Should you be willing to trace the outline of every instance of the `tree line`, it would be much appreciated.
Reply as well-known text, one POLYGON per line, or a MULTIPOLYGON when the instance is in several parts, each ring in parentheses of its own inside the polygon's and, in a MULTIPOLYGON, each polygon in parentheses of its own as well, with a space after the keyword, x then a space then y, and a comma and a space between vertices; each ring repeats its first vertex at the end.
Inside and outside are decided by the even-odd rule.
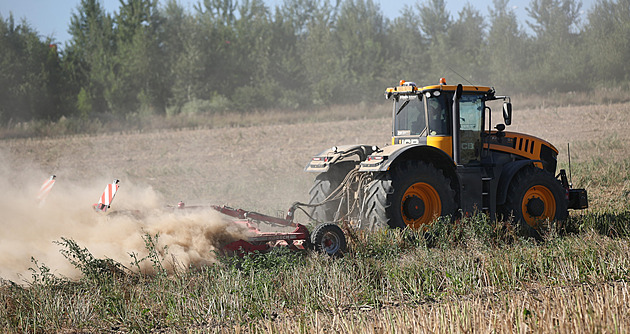
POLYGON ((83 118, 137 114, 174 115, 187 112, 260 110, 270 108, 294 109, 374 100, 381 97, 385 87, 403 79, 429 85, 445 75, 452 82, 468 82, 493 86, 505 94, 580 91, 615 85, 627 87, 630 81, 630 0, 598 0, 582 20, 580 1, 571 0, 531 0, 527 8, 527 27, 520 24, 508 0, 494 0, 492 7, 481 10, 469 4, 455 9, 443 0, 420 1, 406 8, 394 19, 384 17, 381 8, 371 0, 285 0, 282 5, 272 9, 261 0, 200 0, 190 11, 174 0, 162 4, 155 0, 122 0, 118 11, 108 14, 98 0, 82 0, 72 14, 68 29, 71 39, 61 48, 48 37, 42 38, 26 21, 16 22, 12 15, 0 18, 0 125, 32 120, 58 120, 61 116, 83 118))

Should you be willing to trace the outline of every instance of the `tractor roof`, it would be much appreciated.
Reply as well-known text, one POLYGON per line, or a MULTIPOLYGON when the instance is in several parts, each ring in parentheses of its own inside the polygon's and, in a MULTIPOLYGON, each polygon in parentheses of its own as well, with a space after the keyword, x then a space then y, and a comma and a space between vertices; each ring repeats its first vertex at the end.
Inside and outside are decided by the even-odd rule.
MULTIPOLYGON (((445 78, 440 78, 440 84, 436 85, 431 85, 422 87, 418 87, 415 83, 411 82, 406 82, 403 80, 401 80, 400 85, 395 87, 391 87, 386 89, 386 95, 388 98, 394 95, 406 95, 422 93, 424 92, 437 90, 444 91, 455 91, 457 87, 456 85, 447 85, 445 78)), ((463 92, 476 92, 490 95, 494 95, 494 88, 485 86, 481 86, 463 85, 463 92)))

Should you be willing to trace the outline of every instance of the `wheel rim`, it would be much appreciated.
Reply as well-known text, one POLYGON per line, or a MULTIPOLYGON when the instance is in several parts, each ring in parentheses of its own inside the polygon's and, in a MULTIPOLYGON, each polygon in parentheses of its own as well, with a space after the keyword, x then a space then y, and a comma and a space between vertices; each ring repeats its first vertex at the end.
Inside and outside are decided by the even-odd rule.
POLYGON ((549 218, 550 219, 554 218, 556 210, 556 203, 553 194, 549 188, 541 185, 534 185, 526 191, 522 201, 521 208, 524 219, 527 223, 529 225, 535 228, 538 228, 541 222, 549 218))
POLYGON ((340 240, 339 236, 335 233, 331 232, 327 232, 323 235, 321 243, 321 247, 326 253, 330 254, 334 254, 339 250, 340 246, 340 240))
POLYGON ((440 197, 435 188, 428 184, 423 182, 419 182, 410 186, 403 195, 401 203, 401 213, 404 223, 411 228, 418 228, 423 225, 431 223, 434 219, 440 216, 442 210, 440 197))

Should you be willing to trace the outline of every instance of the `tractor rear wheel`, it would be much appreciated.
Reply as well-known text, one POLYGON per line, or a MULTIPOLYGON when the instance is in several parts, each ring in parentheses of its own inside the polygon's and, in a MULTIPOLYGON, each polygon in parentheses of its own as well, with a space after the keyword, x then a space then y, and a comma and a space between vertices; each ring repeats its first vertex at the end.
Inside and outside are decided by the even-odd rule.
POLYGON ((371 230, 385 227, 421 229, 434 221, 438 217, 454 214, 456 208, 455 199, 455 194, 450 185, 450 180, 439 170, 430 164, 418 161, 408 161, 394 168, 393 172, 379 175, 367 186, 363 207, 365 228, 371 230))
POLYGON ((387 196, 393 191, 392 182, 388 174, 382 173, 384 174, 377 174, 374 180, 369 183, 366 188, 366 194, 363 201, 363 217, 361 225, 361 229, 372 231, 387 228, 390 224, 391 216, 388 215, 387 210, 389 207, 387 196))
POLYGON ((523 170, 516 175, 509 186, 506 202, 500 209, 504 219, 512 218, 513 221, 520 230, 522 234, 539 239, 544 223, 548 220, 564 221, 568 217, 567 202, 565 199, 565 191, 557 180, 551 174, 538 168, 532 167, 523 170))
MULTIPOLYGON (((354 164, 348 163, 341 164, 330 166, 329 171, 317 175, 313 184, 309 192, 310 197, 309 204, 318 204, 323 202, 334 190, 338 188, 341 183, 344 179, 348 172, 354 168, 354 164)), ((313 208, 310 214, 312 218, 320 222, 326 222, 333 221, 336 212, 339 206, 339 200, 333 200, 313 208)))

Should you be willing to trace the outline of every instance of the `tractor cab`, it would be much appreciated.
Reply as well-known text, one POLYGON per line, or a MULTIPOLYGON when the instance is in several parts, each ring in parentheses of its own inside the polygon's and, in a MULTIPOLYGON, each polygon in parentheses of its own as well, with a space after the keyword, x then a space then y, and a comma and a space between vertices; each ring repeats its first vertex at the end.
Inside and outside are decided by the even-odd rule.
MULTIPOLYGON (((458 108, 454 108, 454 100, 458 86, 447 85, 445 79, 441 77, 439 85, 419 87, 413 82, 401 81, 399 86, 386 89, 386 98, 394 100, 392 144, 422 144, 438 148, 445 152, 459 164, 469 164, 477 162, 481 159, 482 144, 481 140, 485 122, 486 101, 495 100, 499 98, 510 99, 506 97, 496 97, 494 89, 490 87, 480 86, 462 86, 461 95, 458 96, 458 108), (456 110, 458 115, 457 120, 453 122, 456 110), (460 145, 453 145, 455 137, 460 145)), ((505 123, 509 124, 510 115, 506 115, 505 123)), ((511 113, 511 105, 506 107, 511 113)))

